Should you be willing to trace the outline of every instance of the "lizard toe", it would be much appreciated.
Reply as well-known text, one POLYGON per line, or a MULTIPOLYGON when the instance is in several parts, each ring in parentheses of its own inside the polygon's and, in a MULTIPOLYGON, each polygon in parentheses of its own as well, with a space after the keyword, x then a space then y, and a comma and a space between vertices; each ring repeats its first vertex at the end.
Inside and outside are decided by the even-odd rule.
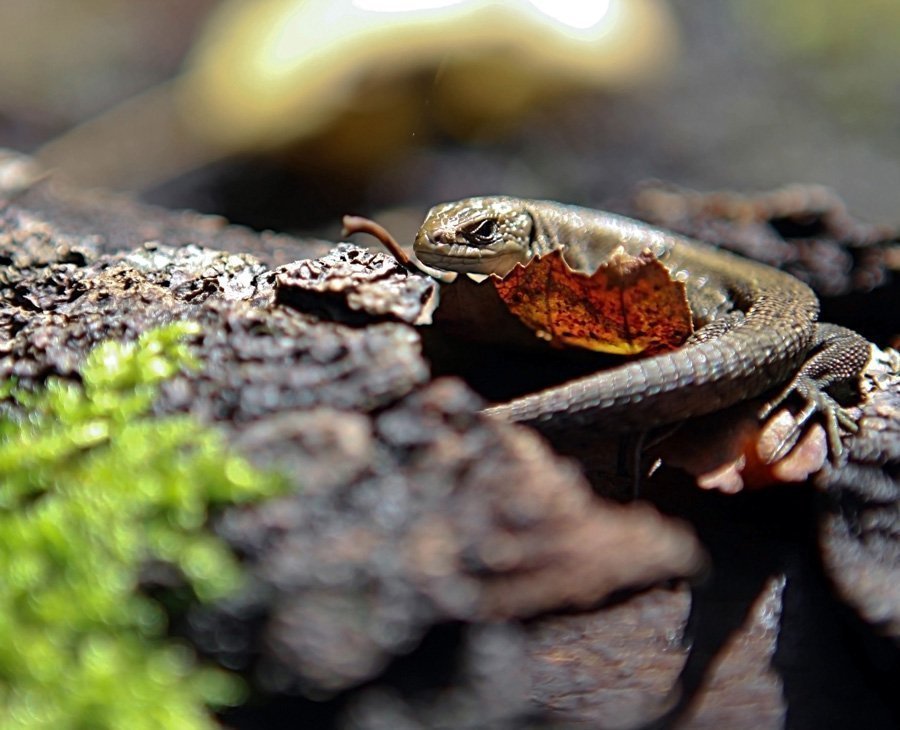
POLYGON ((769 458, 770 463, 781 459, 788 454, 799 439, 805 425, 813 415, 819 414, 823 420, 828 442, 830 459, 834 465, 839 464, 843 457, 842 429, 851 433, 858 432, 858 425, 850 413, 845 409, 812 378, 802 373, 797 375, 785 389, 763 407, 760 412, 760 418, 765 420, 792 395, 798 395, 804 402, 803 408, 793 416, 795 425, 787 432, 769 458))

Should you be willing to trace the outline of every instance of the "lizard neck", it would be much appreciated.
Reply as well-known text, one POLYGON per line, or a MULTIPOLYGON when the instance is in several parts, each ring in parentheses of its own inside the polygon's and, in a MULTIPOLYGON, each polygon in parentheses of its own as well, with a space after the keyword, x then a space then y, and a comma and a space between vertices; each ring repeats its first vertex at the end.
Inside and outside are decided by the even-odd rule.
POLYGON ((606 258, 621 245, 633 256, 648 248, 657 258, 663 258, 672 246, 673 238, 670 234, 622 216, 595 210, 545 201, 531 201, 527 209, 533 220, 532 245, 532 255, 543 255, 557 249, 562 249, 569 264, 576 268, 584 268, 606 258))
POLYGON ((532 226, 531 237, 529 242, 530 256, 542 256, 561 248, 566 250, 574 232, 569 230, 561 223, 558 209, 564 207, 552 203, 541 201, 531 201, 527 206, 527 210, 532 220, 532 226))

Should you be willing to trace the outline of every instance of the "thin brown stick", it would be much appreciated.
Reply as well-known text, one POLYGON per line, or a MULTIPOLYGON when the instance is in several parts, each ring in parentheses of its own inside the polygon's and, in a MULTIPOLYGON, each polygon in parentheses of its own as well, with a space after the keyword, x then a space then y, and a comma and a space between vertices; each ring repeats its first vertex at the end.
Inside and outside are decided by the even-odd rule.
POLYGON ((391 234, 382 226, 374 221, 360 216, 345 215, 342 220, 343 226, 342 235, 347 236, 356 233, 366 233, 378 239, 402 266, 410 265, 410 257, 391 234))

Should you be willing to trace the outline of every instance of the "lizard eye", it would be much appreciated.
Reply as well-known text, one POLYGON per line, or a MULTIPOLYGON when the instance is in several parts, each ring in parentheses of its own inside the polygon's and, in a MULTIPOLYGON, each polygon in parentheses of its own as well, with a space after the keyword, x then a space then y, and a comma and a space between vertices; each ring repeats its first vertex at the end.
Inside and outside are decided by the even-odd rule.
POLYGON ((461 234, 466 240, 475 245, 484 245, 489 244, 495 240, 498 230, 498 224, 495 219, 487 218, 467 225, 461 229, 461 234))

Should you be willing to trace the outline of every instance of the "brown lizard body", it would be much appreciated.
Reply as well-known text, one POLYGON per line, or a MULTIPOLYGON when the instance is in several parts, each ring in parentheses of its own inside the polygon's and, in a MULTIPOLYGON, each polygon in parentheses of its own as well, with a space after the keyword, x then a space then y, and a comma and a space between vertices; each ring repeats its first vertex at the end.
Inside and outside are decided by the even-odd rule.
POLYGON ((415 241, 416 256, 427 265, 451 271, 500 274, 558 248, 573 268, 591 272, 619 245, 634 256, 647 249, 668 267, 674 277, 684 280, 698 330, 681 349, 595 373, 488 409, 488 413, 550 429, 586 426, 639 430, 705 414, 787 384, 782 393, 765 408, 764 416, 794 391, 807 401, 796 428, 817 411, 824 413, 833 458, 841 452, 839 425, 855 431, 855 423, 825 391, 828 386, 858 377, 869 358, 869 344, 856 333, 838 326, 817 324, 819 304, 815 294, 803 283, 784 272, 663 230, 610 213, 554 203, 497 196, 471 199, 437 206, 430 211, 415 241))

